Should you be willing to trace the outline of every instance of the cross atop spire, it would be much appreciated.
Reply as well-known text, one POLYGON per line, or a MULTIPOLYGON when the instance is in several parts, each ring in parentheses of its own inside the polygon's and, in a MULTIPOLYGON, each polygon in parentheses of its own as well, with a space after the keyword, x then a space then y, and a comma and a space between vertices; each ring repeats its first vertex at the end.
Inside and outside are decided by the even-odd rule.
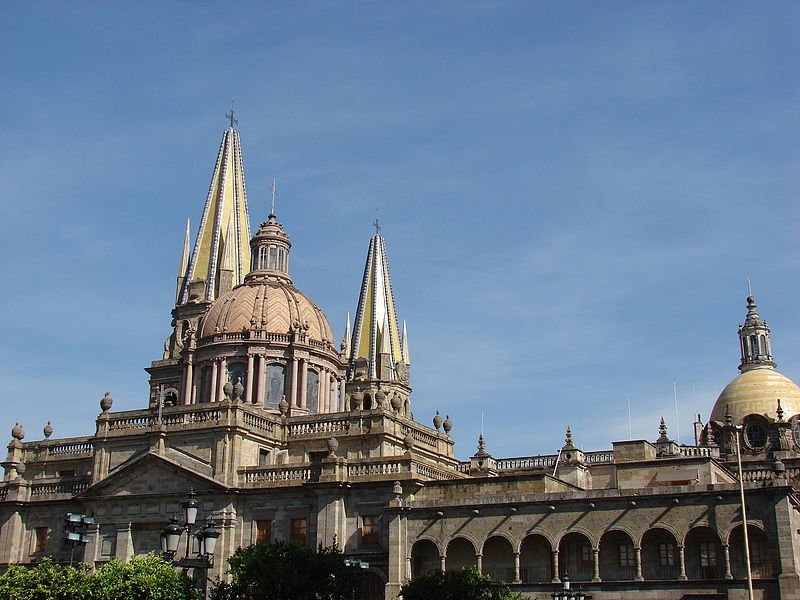
POLYGON ((376 231, 376 235, 380 235, 381 230, 381 226, 379 221, 377 217, 376 218, 373 223, 374 226, 376 231))
POLYGON ((752 297, 753 296, 752 289, 751 281, 749 277, 747 278, 748 296, 748 297, 752 297))
POLYGON ((225 118, 230 120, 230 128, 234 128, 235 125, 238 125, 238 121, 234 117, 235 112, 234 109, 234 100, 232 97, 231 102, 231 110, 225 113, 225 118))

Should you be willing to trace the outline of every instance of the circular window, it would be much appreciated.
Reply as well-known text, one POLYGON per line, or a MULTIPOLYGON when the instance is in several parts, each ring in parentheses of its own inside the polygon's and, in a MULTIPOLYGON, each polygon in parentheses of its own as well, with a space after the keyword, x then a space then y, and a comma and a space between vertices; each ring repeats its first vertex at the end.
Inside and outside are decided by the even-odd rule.
POLYGON ((745 427, 745 436, 747 444, 754 449, 758 449, 762 448, 766 445, 767 437, 765 428, 759 424, 750 424, 745 427))

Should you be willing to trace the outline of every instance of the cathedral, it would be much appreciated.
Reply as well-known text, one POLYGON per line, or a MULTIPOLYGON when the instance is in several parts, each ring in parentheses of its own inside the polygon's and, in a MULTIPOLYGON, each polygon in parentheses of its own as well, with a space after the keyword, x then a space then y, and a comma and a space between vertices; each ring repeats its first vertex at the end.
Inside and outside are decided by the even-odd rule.
POLYGON ((292 283, 290 224, 280 223, 274 208, 251 234, 240 133, 232 123, 223 134, 195 240, 188 225, 177 277, 170 334, 149 367, 149 396, 139 410, 116 412, 109 392, 100 399, 94 431, 86 437, 55 439, 49 423, 40 439, 30 439, 20 424, 12 429, 0 490, 0 566, 35 563, 45 557, 91 565, 161 551, 204 583, 225 577, 227 560, 238 547, 281 539, 317 546, 335 543, 365 575, 362 600, 395 600, 403 584, 423 572, 474 567, 530 598, 545 598, 571 583, 572 590, 599 599, 800 599, 800 515, 794 485, 800 481, 800 388, 777 371, 768 326, 751 295, 739 330, 740 372, 721 392, 705 423, 697 419, 693 446, 673 441, 663 420, 651 440, 618 440, 605 449, 585 451, 567 428, 563 446, 544 456, 493 457, 481 435, 469 461, 455 459, 451 420, 436 413, 429 426, 414 420, 409 345, 405 323, 398 318, 385 240, 378 227, 368 244, 357 309, 339 341, 322 309, 292 283))

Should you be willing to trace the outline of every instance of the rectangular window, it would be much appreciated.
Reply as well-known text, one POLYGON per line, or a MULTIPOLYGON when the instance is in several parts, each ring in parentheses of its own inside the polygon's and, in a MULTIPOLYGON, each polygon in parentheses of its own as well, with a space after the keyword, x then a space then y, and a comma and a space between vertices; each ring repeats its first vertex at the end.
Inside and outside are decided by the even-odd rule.
POLYGON ((700 564, 703 567, 713 567, 717 565, 716 547, 713 542, 700 542, 699 546, 700 564))
POLYGON ((305 544, 307 543, 307 519, 303 518, 293 518, 290 522, 290 542, 305 544))
POLYGON ((277 246, 269 246, 269 265, 268 269, 277 270, 277 246))
POLYGON ((255 543, 259 544, 262 543, 270 543, 272 540, 272 520, 255 520, 256 530, 255 543))
POLYGON ((263 270, 267 268, 267 246, 260 246, 258 254, 258 269, 263 270))
POLYGON ((261 447, 259 450, 258 466, 263 467, 269 465, 270 451, 261 447))
POLYGON ((593 555, 592 551, 591 546, 587 545, 581 545, 581 561, 584 563, 593 563, 593 555))
POLYGON ((675 566, 674 549, 674 545, 669 543, 660 543, 658 547, 659 549, 659 561, 661 566, 675 566))
POLYGON ((628 544, 620 544, 618 547, 618 551, 619 567, 634 567, 635 565, 634 549, 632 545, 628 544))
POLYGON ((362 517, 361 538, 362 544, 367 545, 377 545, 379 542, 379 516, 375 515, 366 515, 362 517))
POLYGON ((49 532, 48 527, 35 527, 34 553, 44 553, 46 550, 47 539, 49 532))

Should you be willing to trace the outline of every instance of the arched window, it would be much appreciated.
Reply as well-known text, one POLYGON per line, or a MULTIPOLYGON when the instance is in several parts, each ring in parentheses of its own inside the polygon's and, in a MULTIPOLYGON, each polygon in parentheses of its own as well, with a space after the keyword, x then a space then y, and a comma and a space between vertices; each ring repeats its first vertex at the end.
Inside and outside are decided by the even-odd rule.
POLYGON ((308 411, 314 413, 318 412, 319 384, 319 375, 316 371, 308 370, 307 375, 306 404, 308 411))
POLYGON ((759 353, 758 343, 758 339, 757 336, 753 335, 751 337, 750 335, 751 354, 754 359, 759 353))
POLYGON ((267 268, 267 252, 268 248, 265 246, 260 246, 258 250, 258 260, 257 267, 260 271, 267 268))
POLYGON ((234 385, 237 383, 241 383, 246 389, 247 383, 247 365, 243 362, 233 362, 228 364, 228 381, 234 385))
POLYGON ((763 334, 760 337, 760 346, 761 354, 768 355, 769 353, 766 342, 766 338, 763 334))
POLYGON ((266 368, 266 380, 264 404, 266 408, 278 408, 284 394, 285 384, 285 366, 278 364, 268 364, 266 368))
POLYGON ((755 450, 765 447, 767 440, 767 434, 765 429, 760 423, 751 423, 746 425, 745 430, 745 441, 750 448, 755 450))
POLYGON ((200 387, 199 402, 204 403, 211 401, 211 388, 212 372, 211 367, 207 366, 202 368, 200 378, 200 387))

